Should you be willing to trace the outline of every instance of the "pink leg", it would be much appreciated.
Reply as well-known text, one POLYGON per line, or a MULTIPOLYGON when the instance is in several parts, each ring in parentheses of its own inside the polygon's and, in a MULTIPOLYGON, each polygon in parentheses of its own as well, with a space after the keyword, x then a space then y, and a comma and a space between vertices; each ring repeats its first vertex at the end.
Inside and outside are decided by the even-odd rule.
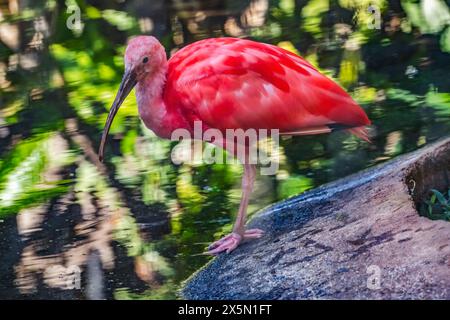
POLYGON ((224 251, 228 253, 236 248, 243 239, 252 239, 262 237, 263 231, 259 229, 253 229, 245 230, 245 226, 246 214, 250 195, 252 191, 256 175, 256 169, 255 165, 249 164, 244 164, 244 171, 242 179, 242 188, 243 194, 238 212, 232 233, 213 243, 208 248, 208 254, 217 254, 224 251))

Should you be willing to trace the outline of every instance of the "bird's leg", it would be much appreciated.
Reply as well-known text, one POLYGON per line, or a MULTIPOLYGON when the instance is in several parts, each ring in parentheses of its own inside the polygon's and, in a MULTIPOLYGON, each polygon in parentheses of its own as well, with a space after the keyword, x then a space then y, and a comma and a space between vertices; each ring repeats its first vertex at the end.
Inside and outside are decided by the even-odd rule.
POLYGON ((242 180, 242 190, 243 194, 241 200, 238 213, 236 219, 233 229, 233 232, 243 236, 245 230, 245 226, 246 214, 250 196, 254 186, 254 182, 256 177, 256 169, 255 165, 248 164, 244 164, 244 170, 242 180))
POLYGON ((252 239, 262 237, 263 231, 259 229, 253 229, 245 230, 245 226, 246 214, 250 195, 252 191, 256 175, 256 166, 252 164, 244 164, 244 170, 242 180, 242 190, 243 194, 241 200, 238 212, 232 233, 213 243, 208 248, 208 254, 217 254, 224 251, 228 253, 236 248, 243 239, 252 239))

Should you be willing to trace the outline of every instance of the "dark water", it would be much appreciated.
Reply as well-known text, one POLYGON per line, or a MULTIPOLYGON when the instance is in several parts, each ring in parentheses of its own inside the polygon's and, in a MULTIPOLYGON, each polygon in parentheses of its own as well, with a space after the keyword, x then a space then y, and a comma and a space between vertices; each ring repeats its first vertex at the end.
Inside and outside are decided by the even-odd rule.
POLYGON ((320 136, 296 138, 282 141, 280 170, 276 176, 259 177, 251 203, 250 212, 282 199, 418 148, 450 133, 450 24, 449 1, 438 0, 366 1, 347 0, 161 1, 78 1, 82 30, 77 29, 76 18, 75 1, 30 1, 8 0, 0 3, 0 298, 91 298, 141 299, 175 298, 180 283, 211 258, 200 255, 208 243, 229 231, 239 202, 241 168, 236 165, 174 165, 169 159, 173 143, 156 138, 139 120, 134 97, 128 98, 115 119, 104 165, 98 162, 96 153, 102 128, 123 71, 122 55, 128 36, 145 33, 157 36, 170 53, 186 44, 206 37, 229 36, 245 37, 278 45, 298 52, 346 88, 363 107, 373 122, 371 133, 373 144, 368 144, 342 132, 320 136), (371 3, 376 13, 368 11, 371 3))

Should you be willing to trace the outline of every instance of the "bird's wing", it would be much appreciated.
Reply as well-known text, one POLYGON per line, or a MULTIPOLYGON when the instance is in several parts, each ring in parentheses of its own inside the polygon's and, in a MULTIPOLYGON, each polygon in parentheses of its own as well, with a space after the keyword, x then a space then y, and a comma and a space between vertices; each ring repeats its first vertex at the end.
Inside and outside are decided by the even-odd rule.
POLYGON ((188 118, 202 120, 209 127, 220 129, 278 129, 282 132, 294 132, 307 128, 319 128, 325 125, 338 124, 350 127, 357 127, 370 124, 365 113, 341 87, 320 73, 309 63, 300 57, 276 46, 236 38, 220 38, 200 41, 186 47, 175 54, 169 61, 168 79, 165 92, 165 99, 170 105, 178 107, 188 118))

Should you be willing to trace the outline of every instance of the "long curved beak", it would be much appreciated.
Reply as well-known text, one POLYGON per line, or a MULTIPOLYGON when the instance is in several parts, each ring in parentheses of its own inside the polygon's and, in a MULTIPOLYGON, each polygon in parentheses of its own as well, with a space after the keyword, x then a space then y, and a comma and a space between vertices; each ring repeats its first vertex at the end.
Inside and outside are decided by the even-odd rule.
POLYGON ((129 69, 131 70, 126 71, 122 79, 120 86, 110 110, 107 118, 103 132, 99 149, 99 160, 103 162, 104 154, 104 149, 107 137, 112 123, 115 116, 121 105, 136 84, 137 82, 136 78, 136 74, 133 69, 129 69))

